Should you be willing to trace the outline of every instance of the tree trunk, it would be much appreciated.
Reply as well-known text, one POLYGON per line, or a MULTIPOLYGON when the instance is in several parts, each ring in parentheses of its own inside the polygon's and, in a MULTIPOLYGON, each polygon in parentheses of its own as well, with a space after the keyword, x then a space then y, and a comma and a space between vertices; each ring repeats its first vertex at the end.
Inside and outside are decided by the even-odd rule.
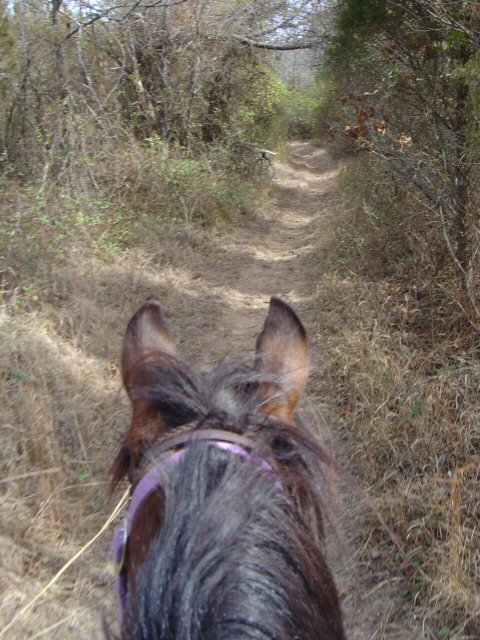
MULTIPOLYGON (((459 79, 456 94, 456 103, 453 127, 455 138, 455 158, 453 175, 454 183, 453 203, 454 207, 453 236, 455 242, 458 261, 461 266, 462 286, 469 299, 470 303, 475 307, 476 303, 476 293, 472 291, 471 268, 472 249, 470 241, 469 226, 469 209, 471 168, 467 156, 467 138, 466 140, 468 85, 463 79, 459 79)), ((460 60, 464 64, 468 58, 468 54, 463 54, 460 60)))

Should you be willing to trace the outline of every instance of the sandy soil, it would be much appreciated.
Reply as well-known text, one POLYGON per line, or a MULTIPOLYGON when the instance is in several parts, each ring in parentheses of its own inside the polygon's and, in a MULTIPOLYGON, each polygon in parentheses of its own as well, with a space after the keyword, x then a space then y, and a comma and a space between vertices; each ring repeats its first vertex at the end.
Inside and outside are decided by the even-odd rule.
POLYGON ((316 259, 321 231, 321 214, 331 198, 335 187, 336 170, 324 151, 307 143, 296 143, 291 146, 292 158, 290 164, 277 167, 275 185, 271 199, 260 211, 256 220, 228 235, 223 235, 205 262, 201 278, 208 281, 211 293, 221 301, 216 322, 216 337, 206 336, 200 350, 207 359, 200 363, 206 367, 220 359, 241 356, 251 346, 260 329, 271 295, 279 295, 298 309, 303 316, 306 302, 316 290, 316 259))

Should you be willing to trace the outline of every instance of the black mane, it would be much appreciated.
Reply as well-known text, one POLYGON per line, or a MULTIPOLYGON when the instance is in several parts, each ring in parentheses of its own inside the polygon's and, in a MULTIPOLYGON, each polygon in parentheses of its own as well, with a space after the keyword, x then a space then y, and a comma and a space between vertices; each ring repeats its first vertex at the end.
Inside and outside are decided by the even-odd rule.
POLYGON ((307 525, 292 506, 287 487, 280 490, 273 476, 258 471, 258 460, 245 461, 206 443, 190 445, 186 460, 174 472, 165 488, 166 506, 163 528, 153 542, 139 577, 137 597, 130 605, 132 638, 144 640, 238 638, 264 639, 337 637, 341 627, 338 620, 330 620, 330 612, 338 607, 332 581, 320 549, 312 538, 307 525), (330 601, 325 603, 324 591, 330 595, 330 601))
POLYGON ((129 602, 128 615, 129 638, 140 640, 250 639, 254 640, 290 638, 308 639, 343 638, 336 591, 322 551, 319 501, 328 504, 329 492, 323 469, 329 457, 307 431, 279 421, 258 416, 256 412, 257 390, 262 381, 261 376, 247 372, 244 366, 221 367, 204 376, 195 376, 189 369, 183 377, 182 363, 169 357, 168 368, 177 372, 174 378, 165 375, 165 363, 148 364, 149 389, 143 388, 141 400, 158 409, 168 407, 172 428, 196 418, 199 428, 220 427, 248 435, 258 443, 249 461, 204 442, 191 443, 185 460, 173 471, 164 489, 165 507, 163 526, 151 544, 147 558, 137 578, 136 597, 129 602), (259 471, 260 462, 267 454, 275 465, 273 474, 259 471), (222 401, 221 407, 208 406, 212 396, 222 401), (238 400, 239 389, 248 389, 247 399, 238 400))

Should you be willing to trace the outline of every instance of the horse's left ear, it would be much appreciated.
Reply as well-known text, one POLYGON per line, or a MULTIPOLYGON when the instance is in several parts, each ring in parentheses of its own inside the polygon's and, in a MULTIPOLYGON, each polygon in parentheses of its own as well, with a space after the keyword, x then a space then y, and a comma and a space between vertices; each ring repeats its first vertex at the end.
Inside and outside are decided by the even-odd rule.
POLYGON ((150 382, 148 368, 141 365, 148 364, 150 358, 156 362, 164 361, 165 357, 174 357, 176 353, 171 334, 164 317, 161 304, 157 301, 153 300, 145 303, 133 316, 128 324, 123 343, 121 362, 121 371, 124 385, 132 403, 132 422, 125 441, 112 467, 113 487, 128 472, 138 465, 142 449, 166 429, 158 410, 141 396, 148 395, 150 382))
POLYGON ((121 366, 123 381, 127 387, 128 376, 134 367, 150 356, 159 354, 175 356, 176 353, 171 334, 165 320, 160 302, 153 300, 144 304, 134 315, 128 324, 123 343, 121 366))
POLYGON ((279 298, 271 297, 270 306, 262 331, 257 340, 256 347, 256 353, 258 360, 257 368, 265 377, 265 382, 260 382, 260 392, 263 402, 262 412, 276 417, 282 420, 291 421, 300 397, 306 385, 309 369, 308 343, 305 330, 297 315, 290 306, 279 298))

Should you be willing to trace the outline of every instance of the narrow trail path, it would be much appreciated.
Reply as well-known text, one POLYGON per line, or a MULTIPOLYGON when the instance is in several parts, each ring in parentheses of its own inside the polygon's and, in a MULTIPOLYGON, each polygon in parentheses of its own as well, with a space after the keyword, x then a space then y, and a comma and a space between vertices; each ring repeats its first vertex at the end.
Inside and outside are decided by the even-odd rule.
MULTIPOLYGON (((139 247, 133 258, 117 264, 105 263, 92 281, 90 271, 82 289, 82 277, 77 280, 69 305, 59 310, 59 317, 80 317, 73 351, 81 351, 76 341, 81 332, 98 334, 96 348, 90 353, 90 342, 86 341, 85 362, 78 357, 78 371, 86 371, 86 377, 77 384, 88 389, 102 379, 102 369, 93 367, 92 354, 110 354, 112 367, 118 362, 118 347, 123 335, 126 309, 134 310, 148 298, 161 298, 180 353, 191 363, 203 368, 251 354, 266 314, 271 295, 278 295, 295 306, 312 341, 312 372, 309 392, 315 403, 319 435, 344 466, 350 466, 348 443, 333 410, 335 403, 322 384, 322 329, 319 325, 317 292, 321 286, 320 260, 331 228, 331 212, 336 202, 338 168, 325 151, 309 143, 292 143, 289 163, 278 167, 272 194, 255 218, 244 225, 208 234, 191 227, 173 227, 177 234, 158 237, 158 252, 139 247), (105 320, 117 314, 122 324, 110 326, 105 320), (91 371, 91 386, 86 385, 91 371)), ((109 530, 94 549, 82 556, 72 572, 33 609, 14 624, 5 640, 39 638, 84 640, 103 637, 103 617, 115 628, 118 612, 109 530)), ((407 631, 395 605, 393 581, 362 553, 361 520, 355 500, 347 497, 344 504, 345 531, 352 544, 352 553, 345 554, 332 533, 327 532, 329 562, 341 594, 348 640, 410 640, 422 637, 421 630, 407 631), (341 555, 354 555, 347 563, 341 555)), ((11 602, 6 598, 5 623, 10 623, 15 612, 11 603, 24 603, 33 598, 70 556, 74 538, 89 540, 102 517, 105 475, 93 478, 92 485, 98 484, 100 493, 93 494, 91 510, 73 512, 56 539, 36 544, 42 523, 35 538, 18 531, 17 503, 13 501, 9 527, 1 536, 0 565, 8 587, 12 586, 11 602), (37 557, 44 562, 35 574, 37 557), (33 562, 31 575, 26 569, 33 562)), ((116 407, 113 418, 126 427, 130 408, 125 396, 113 389, 111 379, 102 391, 113 394, 116 407)), ((111 460, 110 444, 90 461, 106 471, 111 460)), ((102 427, 95 414, 104 412, 103 395, 88 397, 95 408, 93 424, 102 427)), ((40 409, 34 420, 53 424, 52 412, 40 409)), ((46 504, 65 487, 59 485, 37 512, 47 519, 46 504)), ((68 501, 59 496, 60 513, 73 503, 82 490, 68 501)), ((60 355, 69 343, 60 341, 53 352, 61 363, 60 355)), ((76 361, 68 350, 68 366, 74 368, 77 381, 76 361)), ((105 505, 105 513, 112 509, 112 500, 105 505)))
MULTIPOLYGON (((290 146, 290 163, 278 167, 275 187, 270 201, 254 221, 228 235, 224 233, 203 261, 197 284, 216 302, 207 305, 215 310, 215 317, 204 326, 193 347, 193 357, 199 366, 208 367, 220 361, 248 355, 261 328, 271 294, 278 295, 295 306, 311 337, 316 331, 315 293, 319 285, 318 259, 328 222, 326 215, 335 198, 337 167, 324 150, 309 143, 297 142, 290 146)), ((330 563, 343 599, 343 605, 348 637, 352 640, 366 640, 384 638, 401 640, 414 637, 410 633, 386 628, 393 608, 392 587, 387 579, 355 565, 355 561, 344 562, 335 540, 328 541, 330 563)), ((324 399, 320 399, 320 417, 324 427, 320 435, 341 461, 346 461, 341 440, 334 427, 328 426, 336 423, 324 399)), ((348 538, 355 532, 354 500, 346 499, 344 516, 348 538)), ((318 369, 318 348, 312 348, 312 370, 318 369)))
POLYGON ((306 301, 316 289, 315 275, 319 233, 322 222, 321 213, 333 196, 337 171, 325 151, 307 143, 293 143, 291 147, 292 157, 291 164, 278 167, 273 197, 253 222, 235 231, 230 236, 224 235, 205 262, 201 279, 208 280, 210 292, 225 302, 215 322, 219 334, 209 353, 210 360, 201 364, 212 364, 219 359, 244 355, 246 347, 258 333, 271 295, 280 295, 302 312, 306 301))

